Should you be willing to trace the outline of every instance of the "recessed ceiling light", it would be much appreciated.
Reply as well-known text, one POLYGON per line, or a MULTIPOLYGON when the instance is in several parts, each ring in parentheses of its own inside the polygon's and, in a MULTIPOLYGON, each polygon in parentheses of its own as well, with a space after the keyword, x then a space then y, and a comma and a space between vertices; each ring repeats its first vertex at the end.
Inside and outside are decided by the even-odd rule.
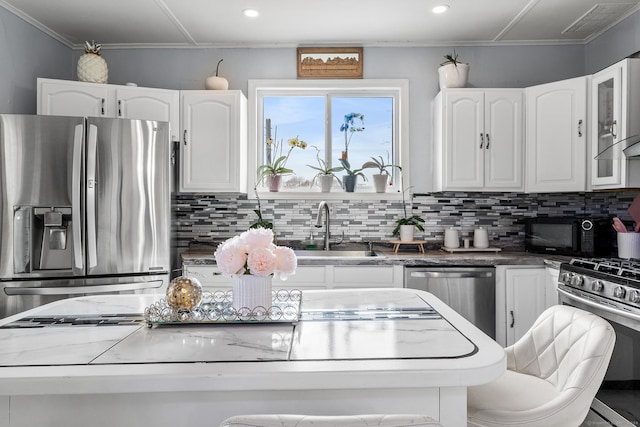
POLYGON ((444 5, 439 5, 434 7, 432 10, 432 12, 436 14, 440 14, 445 12, 451 7, 448 5, 442 4, 444 5))
POLYGON ((260 14, 259 13, 257 10, 253 9, 244 9, 242 13, 246 16, 249 17, 256 17, 260 14))

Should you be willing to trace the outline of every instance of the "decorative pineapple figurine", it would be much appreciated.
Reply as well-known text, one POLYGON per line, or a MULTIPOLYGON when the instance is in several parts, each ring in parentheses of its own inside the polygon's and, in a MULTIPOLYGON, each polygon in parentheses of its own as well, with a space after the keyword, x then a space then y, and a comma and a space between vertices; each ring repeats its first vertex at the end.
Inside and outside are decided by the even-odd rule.
POLYGON ((108 79, 108 69, 106 61, 100 56, 101 45, 92 40, 91 42, 87 41, 85 43, 85 53, 79 59, 77 65, 77 73, 79 81, 99 83, 107 83, 108 79))

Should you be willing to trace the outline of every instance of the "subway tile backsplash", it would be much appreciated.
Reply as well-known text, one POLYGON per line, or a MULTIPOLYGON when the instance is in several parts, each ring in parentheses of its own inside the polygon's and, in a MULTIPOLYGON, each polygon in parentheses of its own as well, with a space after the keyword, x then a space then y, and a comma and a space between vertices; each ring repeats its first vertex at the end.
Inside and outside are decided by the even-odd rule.
MULTIPOLYGON (((613 192, 531 194, 507 193, 483 193, 449 192, 412 195, 411 214, 420 215, 424 220, 425 233, 417 232, 416 239, 426 240, 428 248, 439 248, 443 240, 444 230, 451 226, 458 228, 462 237, 472 236, 474 229, 479 226, 487 227, 489 233, 490 245, 507 250, 524 250, 524 233, 523 218, 537 216, 618 216, 625 221, 632 221, 627 211, 638 191, 617 191, 613 192)), ((194 241, 218 241, 237 234, 247 229, 258 218, 254 212, 257 207, 257 200, 248 200, 246 196, 195 195, 180 194, 174 196, 172 204, 174 213, 173 228, 178 252, 185 249, 194 241)), ((388 241, 395 226, 395 220, 402 215, 402 202, 397 200, 364 201, 336 200, 329 203, 332 208, 331 225, 332 240, 340 240, 344 234, 344 243, 368 241, 388 241)), ((279 240, 306 240, 311 234, 316 239, 322 230, 315 228, 316 212, 319 201, 289 200, 271 200, 267 198, 261 201, 263 218, 274 223, 274 230, 279 240)))

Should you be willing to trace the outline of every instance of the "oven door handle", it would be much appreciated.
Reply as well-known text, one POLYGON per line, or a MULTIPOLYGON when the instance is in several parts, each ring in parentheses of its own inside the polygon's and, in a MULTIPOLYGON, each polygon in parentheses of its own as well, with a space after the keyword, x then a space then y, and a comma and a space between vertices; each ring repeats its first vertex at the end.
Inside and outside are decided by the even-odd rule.
POLYGON ((57 295, 80 294, 88 294, 137 290, 160 288, 163 284, 162 279, 158 281, 153 281, 136 283, 122 284, 98 285, 94 286, 48 287, 4 287, 5 294, 10 296, 27 295, 57 295))
POLYGON ((640 316, 632 313, 609 306, 605 304, 600 304, 574 294, 565 291, 561 289, 558 289, 558 292, 562 294, 566 297, 580 302, 586 305, 608 312, 617 315, 638 320, 640 320, 640 316))

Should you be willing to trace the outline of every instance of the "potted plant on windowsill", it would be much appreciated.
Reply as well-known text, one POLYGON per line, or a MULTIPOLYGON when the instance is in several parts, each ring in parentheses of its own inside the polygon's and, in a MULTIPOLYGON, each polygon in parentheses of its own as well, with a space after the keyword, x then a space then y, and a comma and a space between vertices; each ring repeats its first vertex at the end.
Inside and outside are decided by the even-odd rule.
POLYGON ((396 168, 401 171, 403 170, 400 166, 387 163, 386 164, 381 156, 377 156, 379 158, 371 157, 372 161, 365 162, 362 166, 363 169, 372 168, 377 168, 380 172, 377 174, 373 174, 374 186, 377 193, 382 193, 386 192, 387 180, 391 175, 387 169, 390 168, 396 168))
POLYGON ((354 192, 358 176, 361 176, 366 182, 367 180, 366 176, 362 172, 363 168, 357 169, 351 169, 351 165, 347 159, 342 159, 341 157, 340 161, 344 169, 347 174, 343 176, 343 186, 346 192, 354 192))
POLYGON ((267 157, 267 163, 259 166, 257 170, 258 176, 258 184, 264 180, 270 192, 276 192, 279 190, 282 176, 293 174, 293 170, 286 167, 286 164, 293 149, 297 147, 303 149, 307 148, 307 143, 301 140, 297 137, 288 140, 289 150, 286 155, 281 155, 271 162, 271 154, 275 153, 282 154, 282 140, 279 142, 274 142, 270 137, 266 142, 269 154, 267 157))
POLYGON ((405 196, 405 191, 409 190, 409 188, 402 191, 402 200, 404 216, 396 220, 396 224, 397 224, 392 233, 393 236, 399 236, 400 241, 406 242, 410 242, 414 240, 414 235, 416 227, 419 231, 424 231, 423 222, 424 224, 424 219, 417 215, 408 216, 407 212, 405 196))
POLYGON ((342 167, 336 167, 330 168, 324 160, 319 157, 320 150, 317 147, 313 146, 316 150, 316 158, 319 166, 306 165, 309 167, 319 172, 314 176, 311 184, 312 188, 317 179, 322 193, 330 192, 333 184, 334 179, 337 180, 340 185, 342 185, 341 180, 334 174, 345 169, 342 167))
POLYGON ((439 79, 439 84, 441 89, 448 88, 460 88, 466 86, 468 78, 469 64, 460 62, 458 59, 458 55, 454 50, 453 54, 448 54, 443 57, 447 60, 442 63, 438 69, 439 79))

